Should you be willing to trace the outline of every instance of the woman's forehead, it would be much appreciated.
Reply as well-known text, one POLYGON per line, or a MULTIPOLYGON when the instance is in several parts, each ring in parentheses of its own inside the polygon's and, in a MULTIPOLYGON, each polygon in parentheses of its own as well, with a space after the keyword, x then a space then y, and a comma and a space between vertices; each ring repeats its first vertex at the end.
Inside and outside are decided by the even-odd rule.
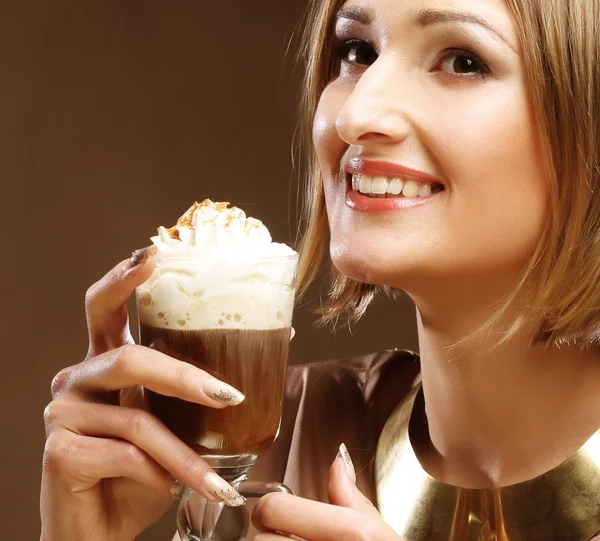
POLYGON ((445 22, 461 22, 469 24, 478 24, 494 28, 501 34, 516 48, 517 37, 510 11, 504 0, 351 0, 342 4, 336 15, 336 20, 351 20, 364 26, 387 27, 391 30, 396 27, 405 27, 409 25, 425 26, 429 24, 445 22))

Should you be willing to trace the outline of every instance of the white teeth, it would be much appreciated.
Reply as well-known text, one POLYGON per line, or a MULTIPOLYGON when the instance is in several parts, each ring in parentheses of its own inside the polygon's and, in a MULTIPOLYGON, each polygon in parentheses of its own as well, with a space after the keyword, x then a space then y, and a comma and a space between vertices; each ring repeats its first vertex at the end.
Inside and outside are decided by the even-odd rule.
POLYGON ((382 176, 378 176, 374 177, 371 190, 373 194, 380 194, 382 195, 386 193, 388 186, 388 179, 382 176))
POLYGON ((372 185, 373 181, 372 177, 366 176, 368 175, 363 175, 360 180, 359 186, 358 188, 360 192, 364 194, 368 194, 372 193, 372 185))
POLYGON ((409 180, 404 184, 402 192, 404 196, 404 197, 413 198, 418 196, 419 190, 419 186, 417 182, 411 181, 409 180))
POLYGON ((431 186, 430 184, 423 184, 419 187, 418 196, 421 197, 428 197, 432 195, 432 191, 431 186))
POLYGON ((421 183, 411 180, 406 180, 396 177, 390 180, 383 176, 377 176, 373 177, 356 173, 351 177, 352 189, 367 195, 385 196, 387 194, 397 196, 402 195, 409 198, 420 197, 430 197, 433 193, 432 184, 428 183, 421 183))
POLYGON ((402 189, 404 184, 403 180, 399 178, 395 178, 390 181, 390 182, 387 189, 387 193, 394 195, 398 195, 402 193, 402 189))

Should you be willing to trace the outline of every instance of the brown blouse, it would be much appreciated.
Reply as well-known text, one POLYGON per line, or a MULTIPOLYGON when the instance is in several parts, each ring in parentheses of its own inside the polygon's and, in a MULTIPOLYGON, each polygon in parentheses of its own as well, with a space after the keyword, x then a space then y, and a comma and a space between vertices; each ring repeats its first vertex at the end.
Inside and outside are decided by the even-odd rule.
POLYGON ((419 379, 420 370, 417 356, 413 352, 390 350, 348 359, 294 366, 289 369, 281 429, 277 440, 268 452, 258 460, 249 475, 249 479, 282 481, 298 496, 327 503, 328 472, 342 442, 346 444, 357 471, 357 485, 368 498, 374 501, 373 464, 379 435, 390 414, 419 379))

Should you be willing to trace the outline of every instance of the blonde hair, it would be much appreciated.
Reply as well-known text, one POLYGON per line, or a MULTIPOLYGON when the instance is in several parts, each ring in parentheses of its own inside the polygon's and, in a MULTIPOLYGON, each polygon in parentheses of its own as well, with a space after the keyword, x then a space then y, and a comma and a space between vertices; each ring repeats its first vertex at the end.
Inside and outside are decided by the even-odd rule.
MULTIPOLYGON (((600 17, 599 0, 506 0, 519 34, 530 96, 539 130, 539 137, 546 167, 550 194, 549 220, 537 247, 514 290, 503 302, 492 318, 461 342, 475 339, 500 322, 516 304, 518 299, 528 299, 502 340, 508 340, 526 327, 531 330, 533 340, 548 347, 575 342, 585 347, 598 342, 600 325, 600 67, 600 36, 596 27, 600 17)), ((344 0, 313 0, 309 9, 300 52, 306 68, 300 105, 302 163, 306 169, 303 176, 307 179, 299 273, 300 292, 304 292, 317 276, 326 252, 329 234, 321 172, 312 145, 312 124, 320 96, 334 74, 333 19, 344 0)), ((395 294, 390 288, 361 283, 343 275, 332 266, 329 301, 317 311, 324 321, 331 321, 346 313, 352 321, 360 318, 378 291, 395 294)))

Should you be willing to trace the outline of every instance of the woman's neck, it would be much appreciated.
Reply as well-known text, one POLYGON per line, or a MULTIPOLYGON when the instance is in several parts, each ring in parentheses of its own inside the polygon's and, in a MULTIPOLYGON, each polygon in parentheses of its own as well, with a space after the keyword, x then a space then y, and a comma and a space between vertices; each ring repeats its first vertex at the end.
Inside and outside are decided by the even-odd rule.
MULTIPOLYGON (((426 470, 440 481, 469 488, 491 488, 513 484, 530 479, 555 467, 576 451, 600 426, 600 360, 597 351, 581 352, 578 346, 546 349, 542 346, 529 346, 527 337, 521 335, 491 351, 491 332, 485 345, 465 347, 452 357, 447 348, 464 337, 467 329, 473 330, 476 320, 467 321, 459 312, 448 314, 437 311, 434 319, 419 313, 418 321, 423 383, 429 439, 416 450, 426 470)), ((463 314, 477 313, 467 309, 463 314)))

